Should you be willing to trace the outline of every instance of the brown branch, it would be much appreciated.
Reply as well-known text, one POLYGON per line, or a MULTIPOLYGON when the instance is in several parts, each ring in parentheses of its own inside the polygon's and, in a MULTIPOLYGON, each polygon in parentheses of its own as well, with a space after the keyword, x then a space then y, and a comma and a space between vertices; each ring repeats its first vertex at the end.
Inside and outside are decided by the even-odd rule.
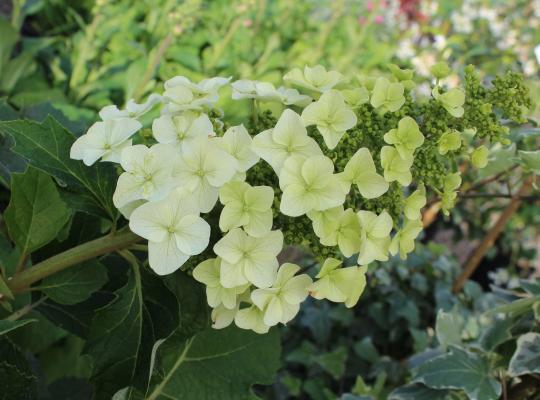
MULTIPOLYGON (((512 199, 517 197, 511 194, 488 193, 465 193, 463 194, 458 194, 458 197, 463 198, 485 198, 489 199, 491 198, 496 199, 494 198, 499 198, 512 199)), ((540 199, 540 195, 526 195, 524 196, 520 196, 519 199, 525 201, 534 201, 540 199)))
MULTIPOLYGON (((422 218, 424 229, 431 225, 435 221, 438 214, 441 208, 441 199, 437 196, 427 201, 426 209, 423 213, 422 218)), ((497 181, 503 176, 508 174, 516 168, 517 168, 517 164, 509 169, 491 177, 485 179, 473 185, 468 187, 464 186, 458 194, 458 198, 474 198, 473 196, 469 196, 468 193, 474 191, 483 187, 493 182, 497 181)), ((508 195, 504 195, 505 198, 508 195)), ((481 197, 480 195, 475 197, 481 197)), ((491 197, 496 197, 492 195, 491 197)))
POLYGON ((523 196, 529 191, 532 185, 532 178, 527 178, 524 182, 519 190, 512 199, 477 248, 476 248, 468 259, 463 270, 454 282, 453 289, 454 293, 459 292, 469 278, 474 272, 484 257, 487 252, 492 246, 503 230, 505 226, 510 219, 519 208, 523 200, 520 198, 523 196))

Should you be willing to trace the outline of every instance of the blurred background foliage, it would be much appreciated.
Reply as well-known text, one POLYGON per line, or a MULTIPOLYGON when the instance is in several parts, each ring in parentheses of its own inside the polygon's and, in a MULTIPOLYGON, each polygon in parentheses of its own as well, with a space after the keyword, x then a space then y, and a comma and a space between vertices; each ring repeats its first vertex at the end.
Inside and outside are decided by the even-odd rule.
MULTIPOLYGON (((50 113, 76 134, 81 134, 97 117, 97 110, 111 103, 122 105, 129 99, 141 100, 164 81, 178 74, 196 80, 216 75, 260 80, 280 84, 283 74, 296 66, 321 64, 351 75, 368 75, 374 71, 388 72, 388 62, 416 70, 417 91, 429 90, 429 68, 439 61, 446 61, 454 72, 447 80, 453 83, 468 64, 474 64, 488 83, 497 74, 511 70, 523 73, 537 106, 540 102, 540 0, 403 0, 399 1, 309 0, 298 1, 280 0, 16 0, 0 2, 0 120, 22 117, 40 120, 50 113)), ((489 399, 507 389, 503 386, 510 377, 525 375, 518 356, 539 345, 540 295, 540 260, 540 210, 538 196, 525 198, 461 292, 455 295, 451 288, 465 261, 503 211, 516 184, 516 146, 493 151, 483 176, 464 173, 467 184, 478 189, 461 200, 449 219, 435 212, 417 252, 405 262, 398 260, 370 267, 367 290, 354 310, 326 302, 308 302, 298 318, 282 329, 283 365, 273 386, 255 388, 258 395, 271 399, 287 398, 360 400, 373 399, 489 399), (474 366, 464 373, 474 382, 447 382, 444 376, 429 375, 429 369, 449 370, 455 363, 474 366), (442 354, 443 366, 428 364, 442 354), (473 387, 478 380, 487 382, 479 390, 473 387), (498 177, 484 185, 488 176, 498 177)), ((35 328, 47 335, 20 334, 19 340, 41 361, 41 372, 49 383, 62 376, 86 377, 89 366, 79 357, 82 341, 51 324, 43 315, 35 328), (55 362, 63 354, 72 354, 75 360, 55 362)), ((539 149, 538 105, 525 128, 512 129, 511 140, 522 149, 539 149)), ((510 399, 532 399, 540 393, 540 362, 533 364, 510 399)), ((8 187, 8 174, 25 166, 10 159, 8 166, 0 160, 0 183, 8 187)), ((230 101, 224 92, 221 106, 242 121, 244 105, 230 101)), ((8 137, 0 137, 0 154, 12 145, 8 137)), ((1 190, 0 201, 4 209, 9 197, 8 190, 1 190)), ((300 261, 307 267, 313 262, 305 255, 300 261)))

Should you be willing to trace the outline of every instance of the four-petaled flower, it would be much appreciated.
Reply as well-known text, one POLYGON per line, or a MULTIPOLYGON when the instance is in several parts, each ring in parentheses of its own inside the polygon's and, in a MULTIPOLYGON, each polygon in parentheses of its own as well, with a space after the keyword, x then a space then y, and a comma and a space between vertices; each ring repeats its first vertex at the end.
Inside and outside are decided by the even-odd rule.
POLYGON ((255 136, 253 140, 253 150, 263 159, 270 164, 278 176, 285 161, 290 157, 294 155, 298 155, 306 157, 323 154, 316 141, 307 135, 307 131, 303 124, 299 115, 290 109, 285 109, 281 115, 274 128, 262 132, 255 136))
POLYGON ((336 71, 327 71, 325 67, 318 65, 313 67, 305 66, 303 71, 299 68, 295 68, 286 74, 283 78, 284 81, 288 83, 315 93, 322 93, 331 89, 336 88, 343 82, 344 78, 342 74, 336 71))
POLYGON ((221 259, 220 282, 225 287, 230 288, 250 283, 254 284, 257 288, 264 288, 269 287, 274 283, 278 266, 277 255, 282 250, 283 244, 283 235, 281 231, 271 231, 259 238, 255 238, 248 235, 241 229, 235 228, 230 231, 214 245, 214 251, 221 259))
POLYGON ((170 274, 179 268, 193 255, 199 254, 208 246, 210 234, 210 227, 207 222, 200 217, 197 201, 188 194, 181 190, 175 190, 164 199, 156 202, 146 203, 134 210, 131 216, 129 226, 133 232, 148 240, 149 263, 151 268, 159 275, 170 274))
POLYGON ((87 133, 76 140, 73 144, 70 151, 70 158, 83 161, 88 166, 92 165, 100 158, 104 161, 114 162, 116 163, 120 162, 122 150, 132 145, 129 138, 141 128, 142 124, 136 120, 127 118, 119 118, 94 123, 89 129, 87 133))
POLYGON ((317 299, 327 299, 334 302, 344 302, 346 307, 351 308, 356 304, 365 287, 366 283, 365 275, 367 267, 360 267, 354 266, 337 268, 341 265, 341 261, 333 258, 328 258, 324 263, 320 271, 316 276, 317 280, 312 285, 310 289, 311 296, 317 299))
POLYGON ((384 136, 385 142, 394 146, 401 156, 403 158, 409 157, 414 154, 414 150, 421 146, 424 142, 424 137, 419 128, 418 125, 414 119, 410 117, 403 117, 398 123, 398 127, 387 132, 384 136))
POLYGON ((173 174, 178 183, 194 194, 199 202, 201 212, 206 213, 212 210, 218 199, 219 188, 231 179, 235 174, 237 170, 237 161, 230 155, 221 149, 210 139, 202 139, 194 141, 188 148, 183 150, 174 168, 173 174))
POLYGON ((172 176, 173 164, 178 155, 174 148, 168 145, 162 144, 158 144, 149 148, 143 145, 136 145, 126 148, 122 151, 120 163, 125 172, 120 175, 113 197, 114 204, 118 209, 136 200, 144 200, 153 201, 162 199, 169 193, 174 186, 174 180, 172 176))
POLYGON ((305 274, 294 276, 301 269, 297 264, 285 263, 279 268, 275 282, 270 288, 254 290, 251 294, 251 298, 253 302, 259 309, 263 311, 263 320, 266 326, 273 326, 279 323, 285 324, 294 318, 298 312, 300 307, 300 303, 308 296, 308 290, 312 282, 311 278, 305 274))
POLYGON ((361 240, 360 251, 358 259, 358 264, 362 265, 366 265, 375 260, 384 261, 388 261, 388 251, 391 240, 390 235, 393 225, 393 220, 385 209, 381 214, 378 215, 370 211, 359 211, 357 214, 360 222, 361 230, 361 240))
POLYGON ((351 158, 347 163, 343 172, 338 175, 344 185, 344 189, 348 194, 351 184, 355 184, 362 196, 368 199, 376 198, 387 192, 389 185, 387 181, 380 175, 376 172, 376 168, 371 154, 367 148, 360 148, 351 158))
POLYGON ((280 205, 280 211, 284 214, 290 216, 299 216, 313 210, 323 210, 341 205, 345 199, 345 193, 337 175, 333 174, 334 166, 331 160, 325 156, 320 155, 307 158, 300 156, 294 156, 289 158, 285 163, 279 177, 279 185, 283 192, 280 205))
POLYGON ((159 143, 171 144, 181 150, 184 145, 188 145, 194 141, 203 138, 214 136, 213 126, 209 118, 206 114, 201 114, 191 111, 187 111, 179 115, 175 116, 169 114, 163 115, 153 121, 152 128, 153 135, 159 143))
POLYGON ((324 140, 326 145, 330 149, 334 149, 337 145, 346 131, 350 129, 356 125, 357 119, 356 114, 346 105, 341 93, 335 90, 331 90, 322 94, 319 100, 308 105, 303 111, 301 117, 305 126, 316 125, 324 140))
POLYGON ((412 156, 410 156, 403 158, 396 149, 394 146, 384 146, 381 150, 381 164, 384 170, 384 177, 387 182, 397 181, 404 186, 408 186, 412 180, 412 174, 410 170, 414 161, 412 156))
POLYGON ((389 111, 394 112, 400 109, 405 102, 404 91, 404 87, 402 83, 396 82, 391 82, 386 78, 380 77, 375 82, 371 97, 371 104, 375 109, 380 109, 383 113, 389 111))
POLYGON ((206 289, 207 301, 211 308, 215 308, 221 305, 227 309, 234 310, 237 305, 237 296, 245 292, 249 285, 242 285, 231 288, 227 288, 222 285, 220 279, 220 271, 221 261, 219 257, 206 260, 197 265, 193 271, 193 277, 198 281, 206 285, 206 289))
POLYGON ((457 88, 450 89, 450 90, 444 93, 440 94, 438 86, 435 86, 432 91, 432 94, 435 99, 440 102, 443 107, 454 117, 459 118, 463 116, 464 110, 463 106, 465 101, 465 93, 461 90, 457 88))
POLYGON ((228 183, 221 188, 219 193, 220 201, 224 206, 220 216, 219 225, 221 230, 225 232, 242 226, 247 234, 254 237, 261 237, 267 234, 271 230, 273 217, 271 208, 274 197, 274 193, 272 188, 268 186, 257 186, 253 187, 244 182, 238 181, 234 181, 228 183))

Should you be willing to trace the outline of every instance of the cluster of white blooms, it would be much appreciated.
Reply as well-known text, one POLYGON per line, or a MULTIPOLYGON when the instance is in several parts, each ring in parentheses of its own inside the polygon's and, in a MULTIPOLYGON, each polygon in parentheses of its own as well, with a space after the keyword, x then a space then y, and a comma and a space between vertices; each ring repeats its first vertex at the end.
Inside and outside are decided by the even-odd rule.
MULTIPOLYGON (((340 73, 317 66, 291 70, 283 81, 300 89, 276 88, 270 83, 241 80, 232 83, 232 98, 261 102, 272 101, 282 103, 284 109, 273 128, 251 135, 243 125, 233 126, 218 135, 215 126, 222 126, 218 118, 212 117, 221 87, 230 84, 230 79, 216 77, 195 83, 182 76, 167 80, 162 96, 152 95, 145 104, 129 103, 124 111, 110 105, 99 113, 103 121, 97 122, 72 145, 71 157, 90 165, 99 160, 119 163, 123 171, 119 177, 113 199, 115 205, 129 221, 130 230, 148 240, 149 265, 158 275, 169 274, 179 269, 191 256, 202 254, 211 245, 213 254, 193 269, 193 277, 205 285, 215 329, 234 323, 238 326, 263 333, 278 323, 286 324, 298 313, 300 303, 310 296, 354 306, 364 288, 366 267, 375 260, 386 261, 390 255, 405 256, 413 250, 415 239, 422 229, 420 210, 427 204, 424 185, 411 189, 403 205, 403 223, 398 228, 389 213, 344 208, 345 198, 354 190, 366 199, 375 199, 387 192, 392 181, 406 187, 412 182, 411 167, 417 150, 425 140, 414 118, 404 117, 384 137, 385 144, 376 158, 381 163, 378 167, 369 148, 358 148, 342 170, 338 172, 326 152, 337 147, 346 132, 357 125, 356 107, 367 102, 381 113, 398 111, 405 102, 404 92, 406 83, 383 77, 344 86, 346 80, 340 73), (288 217, 308 216, 315 232, 324 246, 337 246, 345 257, 357 255, 357 265, 343 268, 336 258, 327 259, 313 281, 307 274, 299 274, 300 266, 288 263, 279 265, 278 257, 284 246, 283 232, 273 229, 274 187, 252 186, 247 182, 245 173, 261 160, 269 164, 279 179, 279 211, 288 217), (161 106, 161 115, 153 120, 151 146, 132 143, 133 135, 143 127, 137 118, 157 105, 161 106), (208 217, 219 201, 219 226, 210 226, 208 217), (210 244, 210 231, 221 231, 221 238, 210 244), (307 131, 321 134, 324 150, 307 131)), ((433 94, 447 111, 458 118, 463 114, 463 93, 456 89, 441 94, 435 89, 433 94)), ((454 203, 460 179, 456 174, 445 183, 444 202, 454 203)), ((455 138, 450 136, 440 144, 442 153, 453 149, 455 138)))

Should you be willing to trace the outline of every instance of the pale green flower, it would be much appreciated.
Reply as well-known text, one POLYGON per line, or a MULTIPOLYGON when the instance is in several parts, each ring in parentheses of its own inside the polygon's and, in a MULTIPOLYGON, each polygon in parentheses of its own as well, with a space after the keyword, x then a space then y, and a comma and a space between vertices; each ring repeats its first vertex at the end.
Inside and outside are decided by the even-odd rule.
POLYGON ((404 85, 405 89, 412 90, 416 85, 413 80, 414 75, 414 71, 410 69, 400 69, 397 65, 393 64, 388 64, 387 66, 390 71, 395 79, 399 82, 404 85))
POLYGON ((129 228, 136 234, 148 240, 149 265, 159 275, 170 274, 179 268, 193 255, 199 254, 209 245, 210 227, 207 222, 199 217, 199 208, 196 200, 179 190, 175 190, 164 199, 159 201, 144 204, 133 211, 130 218, 129 228))
POLYGON ((200 263, 193 269, 193 277, 198 281, 206 285, 206 289, 207 301, 210 307, 215 308, 221 305, 230 310, 234 310, 237 305, 237 297, 249 287, 249 284, 239 286, 231 288, 226 288, 221 285, 220 278, 220 270, 221 260, 218 258, 211 258, 200 263))
POLYGON ((292 85, 314 92, 322 93, 338 86, 343 82, 344 78, 342 74, 336 71, 327 71, 325 67, 318 65, 313 67, 305 66, 303 72, 300 68, 295 68, 286 74, 283 78, 284 81, 292 85))
POLYGON ((389 130, 384 136, 384 141, 389 144, 394 146, 403 159, 413 155, 415 150, 424 143, 424 137, 420 130, 416 121, 412 118, 407 116, 401 119, 398 123, 398 128, 389 130))
POLYGON ((218 101, 219 97, 218 91, 223 86, 229 83, 230 78, 216 77, 202 80, 198 83, 194 83, 184 76, 177 76, 167 80, 164 84, 165 90, 163 94, 163 98, 166 103, 165 113, 176 113, 188 110, 194 110, 199 111, 205 108, 210 108, 218 101))
POLYGON ((205 213, 211 211, 218 199, 219 188, 231 179, 235 174, 238 168, 237 160, 221 149, 210 139, 195 140, 188 148, 183 149, 180 157, 175 166, 173 174, 177 181, 177 183, 195 195, 199 202, 201 212, 205 213))
POLYGON ((380 109, 383 113, 387 111, 394 112, 400 109, 405 102, 404 91, 404 85, 398 82, 390 82, 387 78, 379 77, 376 82, 371 97, 371 104, 375 109, 380 109))
POLYGON ((250 306, 239 310, 236 314, 234 318, 235 323, 239 328, 243 329, 252 330, 257 333, 262 334, 269 332, 270 327, 264 323, 264 312, 255 305, 250 306))
POLYGON ((220 229, 225 232, 233 228, 237 228, 243 226, 246 233, 254 237, 260 237, 265 235, 271 230, 273 217, 271 208, 274 197, 274 193, 272 188, 268 186, 257 186, 253 187, 244 182, 238 181, 233 181, 224 185, 220 190, 220 200, 224 207, 221 213, 219 223, 220 229))
POLYGON ((70 158, 77 160, 82 160, 85 165, 89 166, 95 163, 99 159, 116 163, 120 162, 122 151, 131 145, 131 138, 143 125, 136 120, 127 118, 121 118, 97 122, 92 125, 85 134, 78 138, 73 144, 70 150, 70 158))
POLYGON ((388 261, 388 252, 391 240, 390 235, 393 225, 393 220, 386 210, 378 215, 370 211, 359 211, 357 214, 360 222, 361 230, 361 243, 358 261, 359 265, 366 265, 375 260, 384 261, 388 261))
POLYGON ((441 155, 444 155, 451 151, 459 150, 462 144, 462 140, 461 135, 458 131, 450 131, 452 132, 447 132, 443 134, 440 138, 438 142, 438 150, 441 155))
POLYGON ((246 129, 242 124, 238 126, 233 126, 228 129, 227 130, 222 137, 213 138, 212 141, 220 148, 236 159, 237 163, 237 171, 240 173, 244 173, 259 161, 259 157, 252 149, 252 144, 253 140, 246 129))
POLYGON ((272 166, 278 176, 283 165, 288 158, 294 155, 307 157, 317 155, 322 155, 322 152, 315 140, 308 136, 307 131, 301 120, 300 115, 289 109, 285 109, 281 115, 274 128, 262 132, 254 137, 252 147, 253 151, 272 166))
POLYGON ((247 235, 243 230, 236 228, 230 231, 214 245, 214 252, 222 259, 221 263, 220 278, 221 283, 224 287, 229 288, 235 287, 249 283, 253 284, 259 288, 264 288, 269 287, 274 283, 278 266, 277 255, 282 250, 283 244, 283 234, 279 231, 271 231, 259 238, 255 238, 247 235))
POLYGON ((341 90, 344 99, 346 104, 353 109, 357 109, 362 105, 369 102, 369 91, 366 87, 362 87, 350 89, 341 90))
POLYGON ((443 185, 443 192, 441 197, 442 205, 442 210, 445 215, 449 215, 449 210, 454 207, 456 201, 457 195, 457 189, 460 187, 462 180, 459 172, 455 172, 457 173, 450 174, 446 176, 443 185))
POLYGON ((437 79, 443 79, 450 75, 452 71, 448 65, 448 64, 443 61, 440 61, 433 65, 430 69, 431 74, 437 79))
POLYGON ((241 303, 251 303, 250 298, 250 292, 248 286, 245 291, 240 294, 236 295, 236 302, 235 307, 231 309, 227 308, 222 304, 212 309, 211 316, 212 324, 212 328, 217 329, 222 329, 230 325, 235 319, 240 309, 241 303))
POLYGON ((120 110, 116 105, 109 105, 102 108, 99 113, 100 118, 104 121, 113 119, 126 118, 133 118, 137 119, 143 115, 151 109, 157 104, 162 103, 163 99, 161 95, 155 94, 151 94, 145 102, 140 104, 135 102, 134 99, 129 99, 124 110, 120 110))
POLYGON ((341 213, 337 219, 331 222, 335 226, 327 234, 320 237, 321 244, 328 246, 333 246, 337 245, 344 256, 349 257, 359 252, 361 243, 360 236, 360 223, 356 214, 353 209, 347 209, 341 213))
POLYGON ((175 184, 172 174, 175 161, 179 156, 173 147, 165 144, 157 144, 149 148, 143 145, 136 145, 126 148, 122 151, 120 163, 125 171, 118 179, 116 189, 113 195, 113 202, 116 208, 121 208, 137 200, 143 200, 154 201, 162 199, 171 191, 175 184))
POLYGON ((357 267, 337 268, 341 265, 341 261, 333 258, 328 258, 323 265, 316 277, 317 279, 312 285, 310 291, 311 296, 318 300, 325 299, 334 302, 344 302, 346 307, 351 308, 357 303, 366 285, 366 280, 365 275, 367 267, 357 267))
POLYGON ((404 214, 407 219, 412 220, 418 220, 421 216, 421 209, 425 206, 427 201, 426 196, 426 192, 424 184, 420 184, 417 190, 416 190, 405 199, 404 208, 404 214))
POLYGON ((170 144, 181 150, 183 146, 201 138, 206 138, 211 136, 215 136, 212 123, 207 115, 198 113, 191 111, 187 111, 177 116, 167 114, 159 117, 154 120, 152 124, 152 131, 154 136, 159 143, 170 144))
POLYGON ((487 147, 483 145, 475 149, 474 150, 471 155, 471 161, 473 165, 477 168, 481 169, 487 166, 488 160, 489 151, 487 147))
POLYGON ((412 180, 412 175, 410 169, 414 161, 412 156, 403 158, 395 148, 391 146, 384 146, 381 150, 381 164, 384 170, 384 177, 387 182, 397 181, 404 186, 408 186, 412 180))
POLYGON ((351 184, 357 185, 359 191, 362 196, 368 199, 376 198, 387 192, 389 187, 388 182, 381 175, 377 174, 375 165, 369 149, 364 147, 359 149, 351 158, 347 163, 342 173, 338 174, 339 178, 344 184, 344 189, 348 194, 351 184))
POLYGON ((251 298, 254 304, 261 310, 263 310, 263 320, 265 325, 269 326, 273 326, 279 323, 285 324, 294 318, 298 312, 300 307, 300 303, 308 296, 308 290, 313 281, 307 274, 295 275, 300 269, 298 265, 289 263, 285 263, 279 268, 276 280, 270 288, 264 289, 256 289, 251 294, 251 298))
POLYGON ((356 77, 359 83, 369 91, 373 91, 375 85, 378 78, 374 76, 362 75, 357 75, 356 77))
POLYGON ((410 69, 402 69, 398 66, 394 64, 388 64, 387 66, 388 68, 391 72, 394 77, 399 81, 407 81, 412 80, 414 75, 414 71, 410 69))
POLYGON ((432 94, 435 99, 440 102, 445 109, 453 116, 459 118, 463 116, 464 112, 463 106, 465 101, 465 94, 462 90, 458 88, 454 88, 442 94, 439 93, 439 87, 435 86, 432 91, 432 94))
POLYGON ((319 238, 324 237, 330 236, 336 231, 337 227, 337 222, 344 211, 344 209, 342 205, 335 207, 320 211, 314 210, 309 211, 306 215, 309 217, 312 222, 313 229, 315 233, 319 238))
POLYGON ((335 148, 346 131, 356 125, 357 119, 355 113, 346 105, 341 93, 335 90, 331 90, 322 94, 319 100, 310 104, 303 110, 301 118, 305 126, 315 125, 323 137, 326 145, 330 150, 335 148))
POLYGON ((228 309, 221 304, 219 307, 213 308, 211 313, 212 327, 214 329, 222 329, 230 325, 234 320, 237 313, 239 309, 237 308, 232 309, 228 309))
POLYGON ((313 210, 323 210, 341 205, 345 199, 345 193, 337 176, 333 174, 334 166, 330 159, 322 155, 307 158, 296 156, 290 157, 285 163, 279 177, 279 185, 283 192, 280 205, 280 211, 284 214, 290 216, 299 216, 313 210))
POLYGON ((417 219, 418 220, 407 220, 403 228, 396 233, 392 240, 389 250, 392 255, 395 255, 399 252, 401 259, 405 259, 409 253, 413 252, 415 245, 415 240, 422 230, 423 226, 421 220, 417 219))
POLYGON ((310 103, 312 99, 309 96, 301 94, 295 89, 280 87, 276 89, 272 83, 246 80, 239 80, 231 84, 233 89, 232 94, 232 98, 236 100, 249 98, 264 102, 267 101, 271 101, 280 102, 286 105, 296 105, 303 107, 310 103))

